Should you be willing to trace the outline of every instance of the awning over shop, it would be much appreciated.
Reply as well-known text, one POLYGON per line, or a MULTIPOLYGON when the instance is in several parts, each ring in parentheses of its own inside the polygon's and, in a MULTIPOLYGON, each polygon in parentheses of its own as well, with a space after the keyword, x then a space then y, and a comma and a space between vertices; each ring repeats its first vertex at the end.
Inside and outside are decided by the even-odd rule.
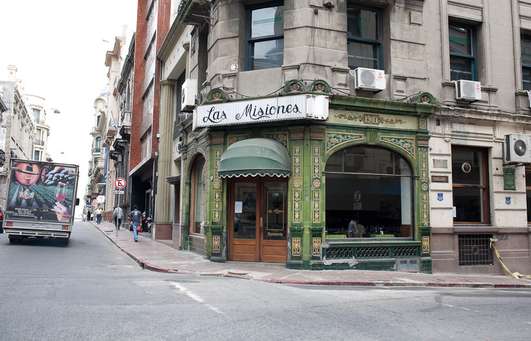
POLYGON ((230 145, 221 157, 219 169, 219 176, 223 178, 242 177, 264 177, 268 176, 275 177, 289 177, 291 168, 290 159, 286 147, 275 140, 262 138, 253 138, 240 141, 230 145))

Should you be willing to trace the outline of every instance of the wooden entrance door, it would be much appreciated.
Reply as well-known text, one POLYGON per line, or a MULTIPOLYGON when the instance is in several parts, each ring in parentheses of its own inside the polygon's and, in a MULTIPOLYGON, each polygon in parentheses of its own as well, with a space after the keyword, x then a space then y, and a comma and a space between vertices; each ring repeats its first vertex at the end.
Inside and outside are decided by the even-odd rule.
POLYGON ((229 259, 233 260, 244 261, 285 262, 287 257, 287 185, 286 181, 264 180, 238 180, 231 183, 229 195, 229 259))

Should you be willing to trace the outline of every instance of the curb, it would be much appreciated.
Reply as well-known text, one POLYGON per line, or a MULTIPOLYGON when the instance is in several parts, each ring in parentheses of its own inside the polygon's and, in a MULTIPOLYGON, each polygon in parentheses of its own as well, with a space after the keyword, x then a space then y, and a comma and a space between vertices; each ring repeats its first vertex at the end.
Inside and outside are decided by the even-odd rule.
POLYGON ((150 263, 144 261, 122 247, 114 240, 103 230, 101 229, 95 224, 91 222, 92 225, 99 231, 112 243, 121 251, 127 255, 132 259, 143 269, 144 269, 156 272, 169 273, 178 273, 178 269, 171 269, 159 267, 150 263))
POLYGON ((480 283, 462 283, 458 282, 450 283, 426 282, 412 283, 385 281, 343 281, 309 280, 305 281, 293 280, 267 279, 259 279, 259 281, 278 284, 299 285, 309 285, 332 286, 348 286, 371 287, 426 287, 449 288, 479 288, 512 289, 531 289, 531 284, 508 284, 480 283))
POLYGON ((197 274, 200 276, 206 276, 232 278, 244 279, 276 284, 299 285, 338 286, 375 287, 423 287, 446 288, 479 288, 502 289, 531 289, 531 284, 489 283, 468 283, 456 282, 452 283, 424 282, 413 283, 407 282, 378 281, 322 280, 294 280, 270 279, 260 279, 254 278, 246 273, 236 273, 232 272, 220 273, 207 273, 183 271, 176 269, 165 268, 154 265, 139 258, 122 247, 106 233, 95 224, 91 222, 92 225, 99 231, 120 250, 134 260, 143 269, 155 272, 166 273, 193 274, 197 274))

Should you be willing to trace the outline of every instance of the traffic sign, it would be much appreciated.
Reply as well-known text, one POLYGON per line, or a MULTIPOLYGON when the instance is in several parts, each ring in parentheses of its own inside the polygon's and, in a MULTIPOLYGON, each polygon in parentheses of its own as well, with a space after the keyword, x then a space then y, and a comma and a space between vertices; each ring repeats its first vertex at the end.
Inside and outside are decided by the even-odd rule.
POLYGON ((120 177, 115 180, 115 187, 117 190, 121 190, 125 189, 126 185, 126 180, 123 178, 120 177))

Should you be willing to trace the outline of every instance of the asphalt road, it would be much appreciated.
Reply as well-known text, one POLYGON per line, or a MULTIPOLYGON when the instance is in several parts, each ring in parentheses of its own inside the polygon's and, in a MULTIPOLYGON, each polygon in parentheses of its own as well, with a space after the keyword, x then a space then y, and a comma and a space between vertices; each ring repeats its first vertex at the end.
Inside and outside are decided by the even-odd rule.
POLYGON ((402 289, 299 286, 286 286, 238 279, 155 273, 140 269, 130 258, 123 254, 98 231, 87 224, 77 223, 69 247, 64 247, 49 241, 32 241, 19 245, 10 245, 4 235, 0 235, 0 340, 527 340, 531 340, 531 291, 478 289, 402 289))

